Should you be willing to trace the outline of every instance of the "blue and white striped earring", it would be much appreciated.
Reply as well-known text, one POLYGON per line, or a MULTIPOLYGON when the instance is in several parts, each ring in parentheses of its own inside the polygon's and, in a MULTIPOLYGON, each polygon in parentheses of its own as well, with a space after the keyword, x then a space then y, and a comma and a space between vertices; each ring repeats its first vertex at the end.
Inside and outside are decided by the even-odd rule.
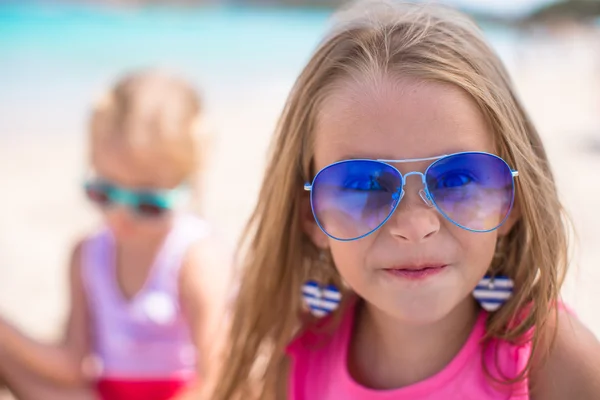
POLYGON ((513 280, 505 276, 491 276, 487 275, 482 278, 473 291, 473 296, 478 302, 483 309, 489 312, 497 311, 512 295, 514 284, 513 280))
MULTIPOLYGON (((320 318, 327 316, 336 310, 341 302, 342 296, 341 292, 335 285, 331 284, 325 286, 314 280, 310 280, 305 282, 302 288, 302 294, 304 302, 313 316, 320 318)), ((333 267, 330 260, 329 253, 325 250, 320 250, 317 262, 319 264, 317 268, 325 270, 333 267)))
POLYGON ((324 317, 330 314, 337 309, 342 298, 341 293, 335 285, 328 285, 324 287, 314 280, 309 280, 302 286, 302 293, 304 301, 308 307, 312 315, 318 318, 324 317))

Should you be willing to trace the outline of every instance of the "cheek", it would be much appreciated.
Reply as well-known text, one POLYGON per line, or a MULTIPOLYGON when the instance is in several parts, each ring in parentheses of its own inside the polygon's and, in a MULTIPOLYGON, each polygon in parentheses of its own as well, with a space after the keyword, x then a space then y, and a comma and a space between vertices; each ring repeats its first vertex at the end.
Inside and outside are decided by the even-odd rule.
POLYGON ((335 266, 345 282, 354 288, 361 285, 367 275, 367 257, 372 241, 370 236, 356 241, 344 242, 330 240, 330 249, 335 266))
POLYGON ((494 255, 498 236, 496 231, 483 233, 470 232, 456 227, 457 231, 452 233, 454 233, 454 237, 459 246, 461 257, 460 261, 464 267, 462 270, 470 277, 469 281, 475 280, 475 284, 486 273, 489 268, 494 255))

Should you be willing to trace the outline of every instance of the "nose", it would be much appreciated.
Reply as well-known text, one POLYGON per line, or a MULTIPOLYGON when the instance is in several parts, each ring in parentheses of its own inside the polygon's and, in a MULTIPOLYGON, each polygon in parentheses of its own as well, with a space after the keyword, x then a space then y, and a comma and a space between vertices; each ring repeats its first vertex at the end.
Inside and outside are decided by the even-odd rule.
POLYGON ((418 243, 424 241, 437 233, 440 229, 441 225, 440 216, 434 208, 431 201, 422 187, 418 188, 419 183, 415 182, 415 184, 406 184, 404 187, 404 194, 394 213, 390 218, 386 224, 391 234, 401 240, 418 243))

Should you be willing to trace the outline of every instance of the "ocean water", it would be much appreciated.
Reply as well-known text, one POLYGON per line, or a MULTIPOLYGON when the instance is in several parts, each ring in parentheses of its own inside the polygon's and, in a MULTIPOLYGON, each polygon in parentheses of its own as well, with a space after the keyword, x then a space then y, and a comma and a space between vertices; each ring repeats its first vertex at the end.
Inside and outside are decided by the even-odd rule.
MULTIPOLYGON (((251 96, 248 92, 275 87, 278 93, 289 88, 328 27, 330 12, 321 10, 299 10, 220 8, 166 8, 154 7, 123 9, 86 5, 25 2, 0 3, 0 105, 0 136, 39 134, 39 125, 25 117, 32 114, 45 121, 43 134, 81 129, 89 101, 122 73, 139 68, 160 67, 180 73, 196 83, 205 95, 216 102, 227 102, 227 97, 251 96)), ((509 64, 516 35, 508 31, 489 27, 485 29, 493 44, 509 64)))
POLYGON ((276 69, 303 61, 321 35, 329 13, 313 11, 302 12, 262 11, 235 9, 176 9, 166 8, 116 9, 76 5, 13 4, 0 7, 0 48, 4 57, 14 66, 40 61, 58 66, 67 63, 73 68, 89 68, 96 70, 118 67, 122 68, 169 63, 208 71, 235 72, 249 68, 254 72, 266 72, 263 68, 276 69))

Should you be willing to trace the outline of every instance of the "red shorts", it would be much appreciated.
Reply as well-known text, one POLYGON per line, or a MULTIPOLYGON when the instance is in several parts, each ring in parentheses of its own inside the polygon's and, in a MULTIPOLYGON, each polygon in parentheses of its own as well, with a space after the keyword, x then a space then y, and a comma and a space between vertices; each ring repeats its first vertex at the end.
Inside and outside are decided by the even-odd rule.
POLYGON ((129 380, 107 379, 102 379, 96 383, 97 392, 102 400, 166 400, 170 399, 184 390, 194 383, 189 380, 175 379, 153 380, 129 380))

